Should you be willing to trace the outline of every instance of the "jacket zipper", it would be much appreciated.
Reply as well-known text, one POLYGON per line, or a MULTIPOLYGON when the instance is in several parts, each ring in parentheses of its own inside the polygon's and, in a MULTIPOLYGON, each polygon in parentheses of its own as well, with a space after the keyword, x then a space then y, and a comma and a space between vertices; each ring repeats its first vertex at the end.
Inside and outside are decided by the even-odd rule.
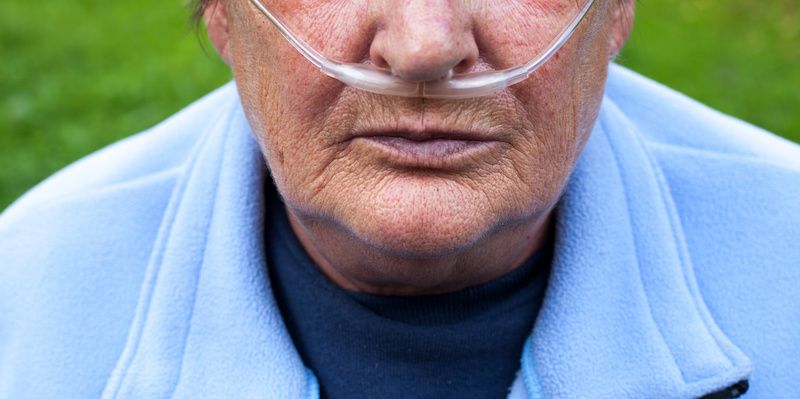
POLYGON ((738 398, 748 391, 749 385, 748 380, 742 380, 731 386, 720 391, 715 392, 701 397, 700 399, 733 399, 738 398))

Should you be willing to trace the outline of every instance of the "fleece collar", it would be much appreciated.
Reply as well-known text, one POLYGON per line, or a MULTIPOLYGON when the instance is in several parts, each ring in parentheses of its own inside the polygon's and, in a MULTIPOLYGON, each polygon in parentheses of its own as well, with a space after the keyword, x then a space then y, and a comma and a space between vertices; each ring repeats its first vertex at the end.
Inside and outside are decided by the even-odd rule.
MULTIPOLYGON (((607 98, 598 124, 577 165, 559 206, 554 261, 544 304, 522 356, 522 370, 510 396, 525 398, 674 398, 697 397, 729 386, 750 375, 750 361, 719 330, 706 308, 694 280, 691 262, 667 185, 630 122, 607 98)), ((154 247, 127 343, 103 394, 103 398, 212 397, 317 398, 316 382, 295 351, 270 290, 263 249, 264 201, 263 193, 264 163, 244 116, 234 86, 227 87, 219 118, 201 134, 176 186, 154 247)))
POLYGON ((222 94, 225 100, 219 104, 219 117, 199 134, 190 159, 186 162, 161 225, 141 291, 136 312, 126 345, 103 393, 104 398, 314 398, 314 383, 295 351, 269 287, 263 250, 264 200, 263 194, 264 164, 241 109, 235 87, 229 84, 222 94))
POLYGON ((522 373, 528 398, 696 398, 721 390, 747 378, 751 371, 750 361, 717 327, 702 299, 694 277, 691 257, 687 250, 680 220, 665 180, 642 140, 642 136, 611 100, 605 98, 599 121, 571 177, 559 207, 554 264, 543 307, 522 357, 522 373))

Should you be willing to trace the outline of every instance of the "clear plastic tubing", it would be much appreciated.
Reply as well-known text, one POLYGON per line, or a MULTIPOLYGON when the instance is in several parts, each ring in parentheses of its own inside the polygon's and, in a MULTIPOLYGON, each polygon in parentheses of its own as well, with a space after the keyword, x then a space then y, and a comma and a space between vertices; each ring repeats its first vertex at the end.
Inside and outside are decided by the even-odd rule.
POLYGON ((314 49, 294 34, 258 0, 249 0, 270 21, 298 52, 325 74, 352 87, 381 95, 438 99, 459 99, 488 96, 526 79, 560 50, 573 34, 596 0, 589 0, 572 21, 563 30, 536 58, 522 65, 502 70, 493 70, 462 74, 452 74, 446 78, 434 81, 411 81, 402 79, 385 69, 380 69, 368 64, 352 63, 345 63, 329 59, 314 49))

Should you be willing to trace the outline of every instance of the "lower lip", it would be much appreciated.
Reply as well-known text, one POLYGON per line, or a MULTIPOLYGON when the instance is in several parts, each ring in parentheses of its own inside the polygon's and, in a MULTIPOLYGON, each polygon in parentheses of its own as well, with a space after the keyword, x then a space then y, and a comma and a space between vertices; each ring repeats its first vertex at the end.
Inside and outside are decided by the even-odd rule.
POLYGON ((416 141, 400 137, 380 136, 373 137, 363 137, 356 140, 362 140, 380 149, 391 160, 405 166, 432 168, 440 168, 454 166, 464 161, 473 160, 483 152, 490 151, 500 143, 493 141, 459 140, 439 139, 416 141))

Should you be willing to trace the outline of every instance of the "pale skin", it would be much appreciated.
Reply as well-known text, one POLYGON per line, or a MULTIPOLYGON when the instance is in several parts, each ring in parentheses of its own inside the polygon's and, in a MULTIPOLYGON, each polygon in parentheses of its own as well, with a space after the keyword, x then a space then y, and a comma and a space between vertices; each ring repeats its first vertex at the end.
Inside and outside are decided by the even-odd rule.
MULTIPOLYGON (((489 97, 464 100, 429 100, 381 96, 358 91, 325 76, 302 58, 246 0, 220 0, 211 3, 204 14, 208 32, 215 49, 232 69, 246 115, 287 208, 294 232, 319 269, 333 282, 345 290, 391 295, 420 295, 450 292, 486 282, 514 270, 543 245, 546 236, 552 232, 555 207, 597 117, 610 59, 619 51, 631 29, 633 0, 599 0, 573 38, 558 55, 526 81, 489 97), (481 139, 479 150, 440 161, 399 155, 365 137, 399 131, 424 136, 466 132, 481 139)), ((278 0, 283 12, 308 32, 311 44, 338 59, 354 62, 372 62, 410 80, 430 80, 444 76, 451 68, 458 72, 511 66, 524 61, 531 53, 515 27, 525 26, 510 13, 468 13, 452 0, 386 0, 387 6, 368 13, 333 12, 323 7, 305 7, 302 15, 295 4, 315 2, 278 0)))

